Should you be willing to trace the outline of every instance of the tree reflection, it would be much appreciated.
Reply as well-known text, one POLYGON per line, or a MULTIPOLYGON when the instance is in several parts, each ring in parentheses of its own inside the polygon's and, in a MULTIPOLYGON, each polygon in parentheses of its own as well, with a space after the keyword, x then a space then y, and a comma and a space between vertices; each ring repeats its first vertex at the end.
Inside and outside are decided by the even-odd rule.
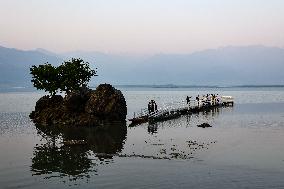
POLYGON ((44 175, 45 178, 69 176, 70 179, 75 180, 79 178, 88 178, 90 172, 96 172, 96 165, 107 161, 122 150, 127 132, 126 123, 117 122, 115 123, 107 123, 94 128, 67 128, 45 126, 37 126, 38 134, 43 137, 46 141, 45 143, 36 146, 33 153, 31 170, 34 175, 44 175), (84 141, 84 143, 76 143, 76 141, 84 141), (71 145, 67 141, 73 141, 71 145), (96 157, 91 157, 91 154, 96 157))
POLYGON ((34 152, 34 156, 32 159, 32 172, 34 172, 34 175, 51 175, 45 178, 55 177, 54 173, 59 173, 59 176, 67 176, 65 175, 71 176, 76 179, 83 176, 88 176, 88 173, 93 165, 93 163, 88 157, 87 151, 88 151, 86 147, 77 146, 75 147, 68 147, 64 146, 60 147, 55 146, 52 144, 47 143, 43 145, 35 148, 34 152))

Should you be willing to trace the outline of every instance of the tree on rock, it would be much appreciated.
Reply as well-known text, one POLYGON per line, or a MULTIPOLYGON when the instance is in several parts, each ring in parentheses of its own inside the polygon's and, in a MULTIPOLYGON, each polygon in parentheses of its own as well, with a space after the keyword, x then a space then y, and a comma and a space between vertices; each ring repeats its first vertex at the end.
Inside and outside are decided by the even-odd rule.
POLYGON ((61 65, 58 67, 61 80, 60 85, 60 90, 68 93, 72 91, 78 90, 81 87, 88 84, 92 76, 96 76, 96 72, 95 70, 91 70, 88 62, 85 62, 81 59, 73 59, 70 61, 66 61, 61 65))
POLYGON ((91 69, 88 62, 85 62, 81 59, 74 59, 74 58, 70 61, 66 61, 61 65, 59 67, 55 67, 47 63, 43 65, 35 66, 35 65, 30 68, 30 72, 32 76, 32 82, 35 87, 40 90, 44 90, 50 93, 51 96, 54 96, 59 90, 63 92, 69 93, 73 91, 78 90, 82 87, 87 85, 90 80, 92 76, 96 76, 97 71, 91 69))
POLYGON ((33 65, 30 69, 30 73, 32 74, 32 80, 33 86, 40 90, 45 90, 45 92, 49 92, 51 95, 52 96, 56 94, 58 92, 60 84, 60 78, 58 70, 58 68, 51 65, 51 64, 45 63, 47 64, 37 66, 33 65))

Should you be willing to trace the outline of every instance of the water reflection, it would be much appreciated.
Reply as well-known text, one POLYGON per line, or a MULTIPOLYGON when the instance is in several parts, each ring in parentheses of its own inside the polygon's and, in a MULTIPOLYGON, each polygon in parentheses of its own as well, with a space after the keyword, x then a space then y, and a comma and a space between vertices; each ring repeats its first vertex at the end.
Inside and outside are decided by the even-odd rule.
POLYGON ((45 142, 34 147, 31 170, 34 175, 43 175, 47 178, 68 176, 70 180, 75 180, 79 178, 88 178, 90 173, 94 173, 97 172, 97 164, 109 163, 113 156, 120 152, 123 148, 127 133, 126 123, 109 123, 95 128, 75 128, 45 127, 37 126, 38 134, 47 142, 45 142))
POLYGON ((148 126, 148 133, 151 134, 156 134, 158 129, 158 123, 149 123, 148 126))
POLYGON ((200 124, 204 122, 208 122, 213 120, 219 117, 220 114, 223 113, 232 112, 234 107, 232 106, 229 106, 225 107, 213 107, 210 109, 201 112, 183 115, 180 117, 174 119, 163 121, 151 123, 148 123, 148 127, 147 128, 148 134, 154 135, 152 134, 158 134, 158 130, 164 126, 162 125, 166 125, 169 127, 177 127, 181 126, 181 124, 185 122, 187 127, 192 126, 197 126, 197 124, 200 124), (195 121, 198 120, 198 122, 195 121))
POLYGON ((212 122, 220 116, 220 114, 224 114, 232 112, 234 108, 234 106, 227 106, 225 107, 214 107, 206 111, 198 112, 200 113, 192 114, 187 116, 187 126, 191 125, 192 126, 196 126, 197 124, 201 124, 205 122, 212 122), (192 120, 193 117, 199 122, 192 124, 192 120))
MULTIPOLYGON (((201 113, 204 117, 208 119, 213 118, 219 116, 220 112, 221 111, 222 111, 220 107, 213 107, 209 110, 205 111, 201 112, 201 113)), ((225 108, 227 107, 223 107, 221 108, 225 108)))

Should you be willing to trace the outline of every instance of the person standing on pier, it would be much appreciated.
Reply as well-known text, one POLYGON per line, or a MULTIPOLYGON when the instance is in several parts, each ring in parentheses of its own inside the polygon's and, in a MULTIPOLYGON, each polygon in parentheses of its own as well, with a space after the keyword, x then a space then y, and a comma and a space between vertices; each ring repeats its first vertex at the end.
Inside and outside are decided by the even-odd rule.
POLYGON ((150 101, 148 104, 148 109, 149 115, 152 111, 152 103, 150 101))
POLYGON ((186 101, 188 106, 188 110, 190 107, 190 100, 192 96, 189 97, 188 95, 186 98, 186 101))
POLYGON ((151 100, 148 105, 149 114, 153 112, 157 111, 157 105, 155 101, 153 100, 151 100))
POLYGON ((216 98, 215 94, 212 94, 212 103, 215 107, 216 103, 216 98))
POLYGON ((187 95, 186 100, 187 104, 190 104, 191 95, 190 97, 188 96, 187 95))
POLYGON ((199 100, 199 94, 196 98, 197 104, 199 108, 199 102, 200 98, 199 100))
POLYGON ((154 102, 154 111, 157 111, 157 105, 155 101, 154 102))
POLYGON ((219 95, 217 93, 216 99, 218 106, 220 104, 221 100, 219 95))

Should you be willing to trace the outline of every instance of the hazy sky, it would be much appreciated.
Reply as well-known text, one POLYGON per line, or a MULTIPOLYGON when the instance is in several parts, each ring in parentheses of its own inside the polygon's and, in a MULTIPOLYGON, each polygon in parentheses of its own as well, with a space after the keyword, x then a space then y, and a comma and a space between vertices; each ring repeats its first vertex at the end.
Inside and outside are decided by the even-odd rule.
POLYGON ((232 45, 260 45, 284 47, 284 0, 0 0, 0 46, 13 47, 23 49, 31 49, 39 47, 58 52, 77 50, 83 50, 119 53, 185 53, 203 49, 232 45))

